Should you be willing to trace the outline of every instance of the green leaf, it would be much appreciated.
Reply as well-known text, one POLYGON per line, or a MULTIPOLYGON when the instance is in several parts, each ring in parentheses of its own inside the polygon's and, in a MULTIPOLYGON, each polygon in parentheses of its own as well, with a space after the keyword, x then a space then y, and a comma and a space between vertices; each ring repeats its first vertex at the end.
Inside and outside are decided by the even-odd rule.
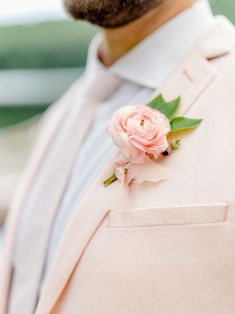
POLYGON ((162 95, 160 93, 160 95, 153 99, 148 105, 149 106, 155 109, 156 109, 160 106, 165 103, 165 101, 162 95))
POLYGON ((169 119, 170 120, 173 118, 177 111, 180 105, 181 100, 180 97, 170 102, 166 102, 162 95, 160 95, 154 99, 147 105, 151 107, 151 108, 159 110, 161 112, 166 115, 169 119))
POLYGON ((173 119, 172 118, 171 125, 171 132, 183 131, 193 129, 199 126, 199 125, 202 121, 202 119, 191 119, 183 117, 177 117, 173 119))

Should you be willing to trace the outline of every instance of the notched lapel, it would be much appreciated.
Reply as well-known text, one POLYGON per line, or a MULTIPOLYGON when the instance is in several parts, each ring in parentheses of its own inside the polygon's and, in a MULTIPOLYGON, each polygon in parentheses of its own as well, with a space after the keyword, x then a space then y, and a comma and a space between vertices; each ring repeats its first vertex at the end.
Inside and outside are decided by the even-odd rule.
MULTIPOLYGON (((216 69, 210 61, 228 55, 234 49, 235 43, 235 35, 234 26, 224 17, 217 17, 217 22, 198 43, 193 50, 189 53, 178 67, 169 76, 160 89, 160 91, 167 100, 171 100, 180 96, 182 105, 177 115, 183 115, 187 113, 198 98, 204 91, 211 84, 218 74, 216 69)), ((155 96, 159 94, 158 90, 155 95, 155 96)))
POLYGON ((211 60, 222 57, 228 54, 233 50, 235 43, 235 36, 234 27, 232 23, 225 17, 221 16, 217 17, 218 22, 217 23, 206 36, 202 38, 202 39, 199 43, 196 48, 207 60, 211 60))
POLYGON ((79 205, 67 228, 63 239, 62 240, 50 272, 43 288, 41 298, 36 313, 50 313, 68 280, 71 273, 79 261, 81 256, 93 235, 109 210, 119 208, 125 208, 125 204, 128 202, 129 188, 117 181, 106 188, 102 182, 112 173, 112 167, 110 162, 110 164, 89 190, 79 205))
POLYGON ((178 112, 178 115, 185 115, 200 95, 210 84, 215 78, 217 74, 215 69, 199 52, 194 49, 184 60, 166 81, 160 89, 161 92, 166 99, 171 100, 181 96, 181 105, 178 112))

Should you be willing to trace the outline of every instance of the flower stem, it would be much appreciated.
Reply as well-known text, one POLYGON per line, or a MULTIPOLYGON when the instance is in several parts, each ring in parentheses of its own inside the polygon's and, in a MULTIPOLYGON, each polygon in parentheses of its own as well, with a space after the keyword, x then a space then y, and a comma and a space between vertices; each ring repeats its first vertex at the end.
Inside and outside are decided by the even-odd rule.
POLYGON ((112 175, 112 176, 107 179, 103 182, 104 186, 107 187, 111 184, 117 180, 118 180, 115 174, 112 175))
POLYGON ((175 139, 171 142, 171 146, 173 150, 175 150, 179 148, 181 144, 181 140, 179 139, 175 139))

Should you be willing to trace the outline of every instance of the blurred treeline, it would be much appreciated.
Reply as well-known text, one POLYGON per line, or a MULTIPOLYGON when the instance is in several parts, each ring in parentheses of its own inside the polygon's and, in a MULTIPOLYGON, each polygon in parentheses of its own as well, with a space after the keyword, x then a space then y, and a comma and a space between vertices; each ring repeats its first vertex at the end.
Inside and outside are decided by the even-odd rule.
MULTIPOLYGON (((35 142, 35 138, 38 131, 37 127, 39 119, 46 108, 63 94, 68 88, 81 74, 85 66, 88 46, 91 39, 98 29, 88 24, 69 20, 59 21, 0 27, 0 226, 10 203, 21 174, 26 164, 32 148, 35 142)), ((235 24, 235 0, 211 0, 212 7, 215 14, 222 14, 228 16, 235 24)))
MULTIPOLYGON (((35 68, 45 68, 78 67, 84 66, 86 59, 87 47, 90 40, 96 31, 96 28, 83 23, 79 23, 71 21, 60 21, 58 22, 51 22, 33 25, 5 27, 0 28, 0 41, 1 45, 0 52, 0 69, 35 68)), ((211 0, 212 7, 215 14, 223 14, 227 16, 235 23, 235 0, 211 0)))
POLYGON ((56 22, 48 22, 37 24, 18 26, 4 27, 0 27, 0 41, 1 45, 0 52, 0 69, 40 68, 77 67, 84 66, 86 59, 87 47, 96 30, 95 28, 84 23, 78 23, 71 21, 58 21, 56 22))
MULTIPOLYGON (((0 27, 0 129, 17 124, 41 113, 64 92, 81 73, 85 65, 88 46, 91 39, 97 31, 97 28, 86 23, 82 22, 76 22, 72 20, 64 20, 62 21, 38 23, 34 24, 0 27)), ((235 0, 211 0, 212 8, 215 14, 222 14, 228 16, 231 21, 235 23, 235 0)))

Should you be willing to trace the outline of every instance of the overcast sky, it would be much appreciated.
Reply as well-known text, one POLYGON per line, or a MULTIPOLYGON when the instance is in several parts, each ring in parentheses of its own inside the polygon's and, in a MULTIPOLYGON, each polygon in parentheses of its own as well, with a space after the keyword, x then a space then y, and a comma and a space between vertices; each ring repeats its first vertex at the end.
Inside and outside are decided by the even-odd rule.
POLYGON ((57 19, 65 17, 62 7, 61 0, 0 0, 0 24, 11 24, 45 20, 46 19, 57 19))

